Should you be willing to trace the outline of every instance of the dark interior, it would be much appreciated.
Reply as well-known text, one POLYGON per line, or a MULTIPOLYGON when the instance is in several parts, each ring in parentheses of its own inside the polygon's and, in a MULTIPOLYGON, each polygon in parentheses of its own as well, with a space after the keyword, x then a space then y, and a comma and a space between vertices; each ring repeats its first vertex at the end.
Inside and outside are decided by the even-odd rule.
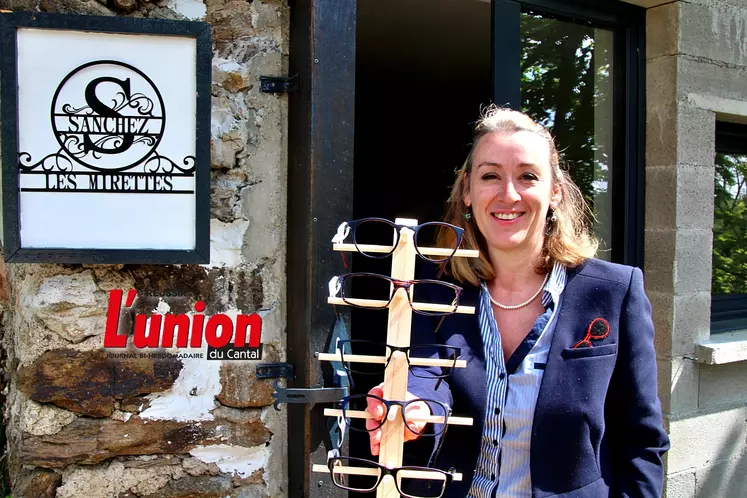
MULTIPOLYGON (((357 24, 355 127, 354 219, 366 217, 395 218, 414 218, 421 222, 441 220, 456 169, 461 166, 469 150, 472 125, 479 116, 480 107, 491 103, 490 2, 477 0, 359 0, 357 24)), ((387 310, 363 310, 352 308, 352 338, 386 342, 387 310)), ((350 271, 366 271, 390 275, 392 258, 376 260, 354 254, 350 271)), ((350 455, 371 459, 367 433, 350 433, 350 455)), ((354 393, 364 393, 384 379, 379 377, 357 376, 354 393)))

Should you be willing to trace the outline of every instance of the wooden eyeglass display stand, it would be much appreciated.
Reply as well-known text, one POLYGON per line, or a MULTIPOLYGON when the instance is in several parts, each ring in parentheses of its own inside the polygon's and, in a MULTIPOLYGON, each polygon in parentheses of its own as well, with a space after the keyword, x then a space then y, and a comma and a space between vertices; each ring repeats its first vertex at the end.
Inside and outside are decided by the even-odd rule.
MULTIPOLYGON (((390 418, 381 426, 382 436, 380 443, 379 463, 390 468, 402 466, 405 425, 402 416, 393 412, 402 408, 394 406, 390 418)), ((398 218, 394 223, 406 226, 400 230, 399 242, 392 255, 391 277, 400 280, 414 280, 416 255, 413 231, 406 227, 417 225, 417 220, 398 218)), ((397 290, 389 306, 387 343, 393 346, 406 347, 410 345, 412 311, 406 294, 397 290)), ((394 351, 384 374, 383 399, 405 401, 408 381, 408 361, 404 352, 394 351)), ((466 367, 465 360, 457 360, 455 366, 453 360, 418 358, 410 358, 410 364, 428 366, 466 367)), ((385 476, 377 489, 377 498, 387 498, 399 496, 395 484, 390 476, 385 476)), ((387 357, 345 354, 345 362, 386 363, 387 357)), ((420 254, 434 256, 447 256, 454 251, 450 249, 418 247, 420 254)), ((416 308, 431 311, 450 308, 449 306, 426 303, 412 303, 416 308)), ((448 416, 448 425, 472 425, 472 418, 448 416)), ((391 246, 369 246, 359 246, 363 251, 387 253, 391 251, 391 246)), ((357 252, 358 248, 353 244, 333 244, 333 251, 357 252)), ((319 353, 318 358, 324 361, 342 361, 339 351, 333 354, 319 353)), ((453 257, 479 257, 479 252, 474 250, 457 250, 453 257)), ((367 411, 356 412, 346 411, 347 417, 369 418, 367 411)), ((324 409, 325 416, 342 416, 342 409, 324 409)), ((458 306, 456 313, 474 314, 474 307, 458 306)), ((342 298, 330 297, 328 303, 338 305, 346 305, 342 298)), ((330 470, 323 465, 314 465, 312 471, 326 473, 330 470)), ((443 423, 444 417, 432 416, 427 418, 428 422, 443 423)), ((428 479, 434 477, 423 472, 424 476, 412 475, 407 477, 428 479)), ((461 473, 453 475, 453 480, 461 480, 461 473)), ((355 469, 353 473, 361 473, 362 469, 355 469)), ((338 470, 344 472, 345 467, 338 470)))

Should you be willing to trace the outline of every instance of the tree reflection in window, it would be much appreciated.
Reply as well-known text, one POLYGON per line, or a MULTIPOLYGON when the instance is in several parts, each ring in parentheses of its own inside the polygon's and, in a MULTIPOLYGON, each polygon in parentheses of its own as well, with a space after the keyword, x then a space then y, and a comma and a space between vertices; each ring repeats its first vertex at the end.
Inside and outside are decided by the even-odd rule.
POLYGON ((521 19, 522 69, 521 86, 522 110, 550 129, 555 137, 562 160, 592 208, 594 215, 594 230, 601 243, 599 256, 608 260, 611 245, 612 115, 612 68, 613 32, 533 14, 523 14, 521 19))
POLYGON ((715 177, 712 291, 712 295, 737 294, 747 294, 747 155, 717 153, 715 159, 715 177))

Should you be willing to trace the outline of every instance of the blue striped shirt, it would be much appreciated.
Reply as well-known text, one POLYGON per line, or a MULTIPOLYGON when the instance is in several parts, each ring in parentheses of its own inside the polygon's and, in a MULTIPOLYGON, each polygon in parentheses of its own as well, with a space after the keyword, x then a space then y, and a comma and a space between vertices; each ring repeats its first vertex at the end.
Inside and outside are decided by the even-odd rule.
POLYGON ((556 262, 541 297, 545 312, 537 318, 530 332, 506 363, 502 349, 501 340, 486 285, 482 283, 478 319, 485 350, 488 394, 480 454, 469 494, 469 498, 512 497, 531 497, 530 446, 534 411, 549 352, 556 316, 561 304, 561 294, 565 286, 566 268, 556 262))

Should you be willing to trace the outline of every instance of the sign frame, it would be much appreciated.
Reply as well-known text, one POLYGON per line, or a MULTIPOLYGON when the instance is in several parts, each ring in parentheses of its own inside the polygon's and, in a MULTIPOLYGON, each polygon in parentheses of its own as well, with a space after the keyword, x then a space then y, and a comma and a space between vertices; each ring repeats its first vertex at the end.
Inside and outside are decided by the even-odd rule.
MULTIPOLYGON (((207 264, 210 260, 210 138, 212 31, 208 23, 192 21, 177 21, 153 19, 0 11, 0 122, 2 165, 2 222, 4 259, 9 263, 138 264, 207 264), (194 180, 195 236, 193 249, 164 249, 142 248, 135 249, 71 248, 25 248, 21 246, 21 223, 19 149, 18 28, 31 28, 109 34, 136 34, 194 38, 196 43, 195 72, 196 93, 195 98, 195 133, 194 180)), ((130 224, 123 220, 123 228, 130 224)))

